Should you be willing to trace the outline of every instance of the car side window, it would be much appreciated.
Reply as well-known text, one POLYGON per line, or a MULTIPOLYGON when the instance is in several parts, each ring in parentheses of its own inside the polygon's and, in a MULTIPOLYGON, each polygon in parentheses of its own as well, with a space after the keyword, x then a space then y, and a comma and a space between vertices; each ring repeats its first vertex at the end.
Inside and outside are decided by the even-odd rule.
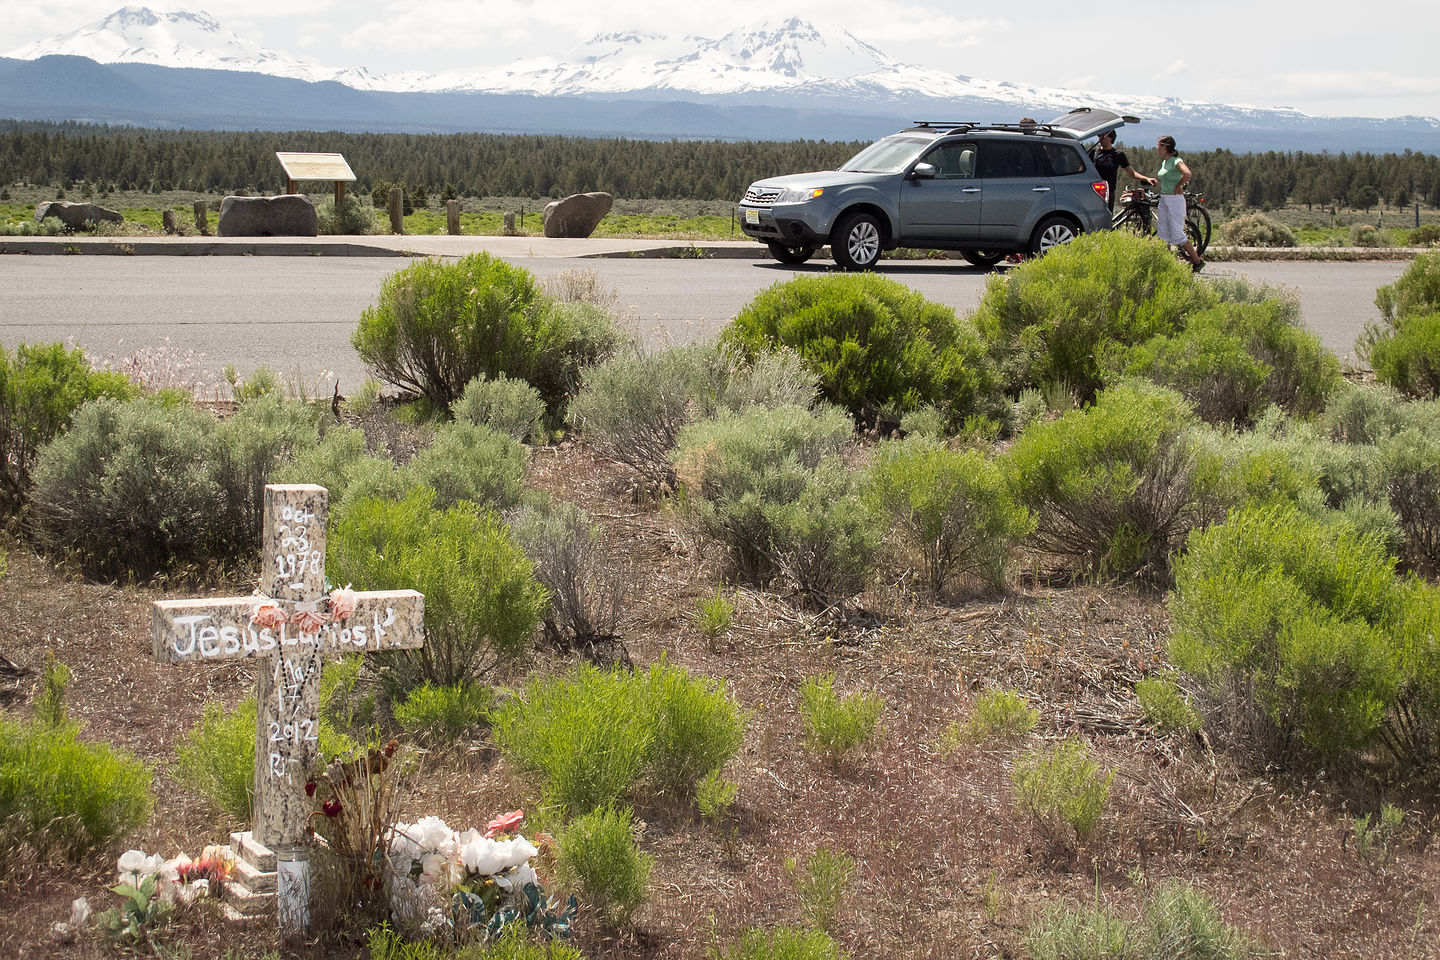
POLYGON ((1034 144, 1027 142, 988 142, 980 145, 979 158, 979 175, 983 178, 1014 178, 1047 176, 1042 166, 1034 144))
POLYGON ((1047 161, 1051 176, 1065 176, 1083 173, 1085 169, 1084 162, 1078 150, 1073 147, 1058 143, 1043 143, 1041 147, 1047 161))
POLYGON ((975 163, 976 155, 975 144, 971 142, 951 142, 940 145, 924 156, 923 161, 936 166, 936 179, 967 179, 975 177, 975 163))

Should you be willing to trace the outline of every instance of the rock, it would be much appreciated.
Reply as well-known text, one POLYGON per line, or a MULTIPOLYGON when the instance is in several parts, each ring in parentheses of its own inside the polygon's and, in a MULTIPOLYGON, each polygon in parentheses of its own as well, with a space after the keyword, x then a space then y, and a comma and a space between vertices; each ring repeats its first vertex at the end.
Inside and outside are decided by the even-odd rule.
POLYGON ((36 206, 35 220, 40 221, 48 217, 56 217, 69 229, 80 229, 86 225, 102 222, 123 222, 123 216, 118 212, 90 203, 80 203, 65 201, 53 201, 36 206))
POLYGON ((543 216, 544 236, 551 238, 588 238, 613 205, 613 198, 609 193, 592 192, 567 197, 550 203, 545 207, 543 216))
POLYGON ((234 196, 226 196, 221 204, 217 232, 220 237, 292 236, 318 236, 318 217, 313 203, 304 195, 281 195, 269 198, 249 198, 234 196))

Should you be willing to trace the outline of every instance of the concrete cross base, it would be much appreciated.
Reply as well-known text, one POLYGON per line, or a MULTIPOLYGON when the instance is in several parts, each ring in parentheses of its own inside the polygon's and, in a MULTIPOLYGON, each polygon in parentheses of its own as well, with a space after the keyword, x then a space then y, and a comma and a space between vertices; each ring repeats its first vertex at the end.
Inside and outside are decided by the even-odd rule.
POLYGON ((231 833, 231 843, 226 849, 234 858, 234 868, 225 889, 224 914, 231 920, 245 920, 274 912, 277 878, 275 853, 256 840, 250 831, 231 833))

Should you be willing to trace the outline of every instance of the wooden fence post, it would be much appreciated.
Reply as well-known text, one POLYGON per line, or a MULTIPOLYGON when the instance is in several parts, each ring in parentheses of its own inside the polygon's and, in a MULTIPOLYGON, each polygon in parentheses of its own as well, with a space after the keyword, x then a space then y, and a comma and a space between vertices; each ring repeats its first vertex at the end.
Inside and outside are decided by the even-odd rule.
POLYGON ((461 233, 460 222, 459 201, 454 199, 446 201, 447 221, 447 230, 450 235, 458 235, 461 233))
POLYGON ((392 234, 404 235, 403 212, 403 190, 398 187, 391 187, 388 206, 392 234))

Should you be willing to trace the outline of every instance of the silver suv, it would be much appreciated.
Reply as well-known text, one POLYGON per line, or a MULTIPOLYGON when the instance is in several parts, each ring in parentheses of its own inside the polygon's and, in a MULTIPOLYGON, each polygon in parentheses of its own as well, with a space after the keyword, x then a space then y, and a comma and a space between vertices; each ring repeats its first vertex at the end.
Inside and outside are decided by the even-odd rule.
POLYGON ((835 170, 759 180, 750 186, 738 208, 743 233, 765 243, 776 260, 793 265, 807 261, 827 242, 837 265, 852 271, 873 267, 884 250, 905 247, 955 250, 972 265, 991 266, 1012 251, 1037 255, 1084 232, 1110 227, 1107 187, 1080 142, 1139 119, 1082 107, 1046 124, 990 124, 925 121, 875 142, 835 170))

